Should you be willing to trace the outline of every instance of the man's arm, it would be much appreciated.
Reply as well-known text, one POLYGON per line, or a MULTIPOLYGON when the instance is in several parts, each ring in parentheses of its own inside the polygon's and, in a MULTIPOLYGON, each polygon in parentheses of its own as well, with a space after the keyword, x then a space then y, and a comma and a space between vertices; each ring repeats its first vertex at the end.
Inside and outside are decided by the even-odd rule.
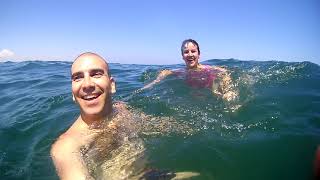
POLYGON ((92 179, 89 174, 89 173, 81 156, 80 148, 76 141, 74 139, 67 137, 61 137, 52 145, 51 152, 51 156, 55 165, 58 176, 63 180, 72 180, 76 179, 79 180, 83 180, 92 179))

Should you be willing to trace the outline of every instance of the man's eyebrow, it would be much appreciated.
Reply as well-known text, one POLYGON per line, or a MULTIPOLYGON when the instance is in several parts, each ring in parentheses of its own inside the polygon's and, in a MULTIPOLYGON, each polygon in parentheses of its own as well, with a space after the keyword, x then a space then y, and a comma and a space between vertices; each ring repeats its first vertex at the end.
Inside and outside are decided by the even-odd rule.
POLYGON ((84 74, 81 72, 76 72, 72 74, 71 77, 73 79, 77 76, 82 75, 80 74, 84 74))
POLYGON ((98 68, 94 69, 92 69, 91 68, 90 73, 94 73, 99 72, 104 73, 106 72, 102 69, 98 68))
MULTIPOLYGON (((97 68, 95 69, 91 69, 89 72, 90 74, 95 73, 101 73, 105 74, 105 73, 104 69, 97 68)), ((71 75, 71 77, 73 80, 76 76, 83 75, 83 72, 79 71, 80 72, 76 72, 71 75)))

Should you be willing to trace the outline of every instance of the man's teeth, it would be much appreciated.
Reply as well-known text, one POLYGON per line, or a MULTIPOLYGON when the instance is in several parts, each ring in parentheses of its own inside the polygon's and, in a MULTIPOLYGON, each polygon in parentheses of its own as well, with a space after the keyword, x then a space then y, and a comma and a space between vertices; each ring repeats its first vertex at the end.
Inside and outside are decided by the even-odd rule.
POLYGON ((87 95, 89 96, 84 96, 83 99, 86 100, 92 100, 98 97, 98 95, 87 95))

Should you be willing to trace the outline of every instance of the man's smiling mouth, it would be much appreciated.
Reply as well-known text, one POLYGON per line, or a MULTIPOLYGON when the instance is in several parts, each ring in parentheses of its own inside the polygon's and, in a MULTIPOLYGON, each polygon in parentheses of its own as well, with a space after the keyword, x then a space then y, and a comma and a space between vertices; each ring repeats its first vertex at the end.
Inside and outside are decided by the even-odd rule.
POLYGON ((81 98, 88 101, 89 101, 93 100, 99 97, 101 94, 89 94, 91 95, 86 95, 81 98))

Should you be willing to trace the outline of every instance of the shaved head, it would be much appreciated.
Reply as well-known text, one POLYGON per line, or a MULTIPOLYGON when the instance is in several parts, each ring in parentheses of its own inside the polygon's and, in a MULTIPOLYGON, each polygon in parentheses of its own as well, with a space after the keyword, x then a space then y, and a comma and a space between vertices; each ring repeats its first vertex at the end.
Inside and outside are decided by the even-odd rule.
POLYGON ((103 62, 104 65, 107 72, 106 72, 110 77, 110 74, 108 64, 104 58, 95 53, 90 52, 86 52, 81 54, 80 54, 74 61, 71 68, 71 74, 72 74, 74 67, 76 64, 81 63, 87 61, 92 61, 93 59, 96 60, 103 62))

